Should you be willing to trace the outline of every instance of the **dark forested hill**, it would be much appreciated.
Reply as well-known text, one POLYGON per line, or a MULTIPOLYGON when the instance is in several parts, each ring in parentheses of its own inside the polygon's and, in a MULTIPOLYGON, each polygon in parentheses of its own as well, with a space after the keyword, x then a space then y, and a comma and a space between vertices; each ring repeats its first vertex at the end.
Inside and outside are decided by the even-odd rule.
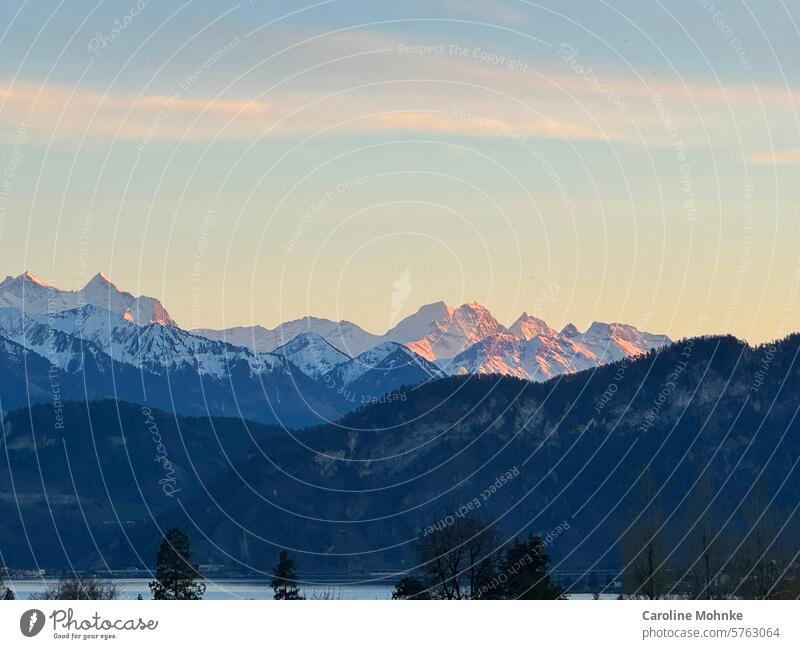
MULTIPOLYGON (((789 515, 798 501, 800 377, 797 370, 798 335, 756 350, 730 337, 685 340, 650 355, 538 384, 496 376, 448 378, 405 391, 346 416, 339 423, 291 433, 252 426, 253 446, 241 421, 205 419, 181 420, 160 415, 159 425, 174 463, 181 467, 183 492, 165 498, 157 481, 163 478, 140 407, 123 405, 121 423, 114 404, 102 404, 102 452, 95 454, 92 433, 78 414, 72 414, 69 432, 55 434, 46 408, 15 412, 6 421, 5 443, 14 477, 26 466, 26 499, 20 507, 42 532, 52 528, 51 510, 62 533, 60 540, 48 535, 46 549, 53 562, 64 561, 59 543, 68 545, 70 556, 97 563, 101 555, 125 566, 136 563, 129 545, 153 547, 151 514, 162 524, 179 524, 192 534, 199 560, 225 563, 233 569, 269 570, 279 546, 291 548, 304 569, 343 570, 410 566, 412 542, 424 527, 464 512, 497 524, 505 539, 524 531, 550 532, 567 520, 550 548, 558 567, 616 567, 619 563, 618 535, 646 505, 663 519, 672 546, 679 549, 695 518, 700 484, 711 487, 715 515, 732 535, 743 526, 746 506, 756 492, 782 520, 784 537, 792 541, 796 529, 789 515), (91 511, 90 529, 103 531, 101 538, 91 539, 78 504, 69 500, 73 476, 79 491, 102 495, 91 511), (33 448, 37 448, 48 493, 66 496, 59 507, 44 508, 33 448), (125 523, 119 525, 110 503, 126 503, 125 523), (107 497, 98 466, 114 478, 107 497), (217 437, 237 460, 230 466, 222 456, 217 437), (191 478, 190 456, 201 478, 191 478)), ((3 522, 0 546, 5 557, 29 555, 6 466, 0 465, 3 522)))
POLYGON ((797 459, 800 455, 800 429, 796 416, 800 401, 797 355, 800 337, 794 336, 772 347, 753 349, 730 337, 698 339, 678 343, 658 353, 539 384, 494 376, 450 378, 402 394, 402 399, 362 409, 335 425, 310 429, 250 454, 239 470, 241 479, 226 476, 211 489, 219 497, 215 504, 192 503, 209 536, 229 555, 249 565, 267 567, 274 555, 273 541, 308 553, 299 560, 332 568, 344 566, 409 565, 408 543, 427 525, 462 511, 497 523, 507 538, 523 531, 549 532, 566 520, 570 526, 550 548, 562 567, 618 566, 618 535, 649 502, 664 520, 670 542, 679 543, 695 519, 700 484, 717 495, 712 505, 718 519, 729 522, 726 535, 741 527, 744 510, 757 492, 785 520, 798 501, 797 459))
POLYGON ((5 418, 0 453, 0 556, 8 567, 93 568, 139 566, 152 560, 150 548, 158 546, 157 522, 165 511, 178 507, 177 498, 190 498, 208 482, 242 458, 252 443, 252 435, 266 440, 275 433, 271 428, 234 419, 178 417, 137 405, 115 401, 67 402, 59 409, 45 405, 14 411, 5 418), (146 552, 141 561, 136 552, 146 552))

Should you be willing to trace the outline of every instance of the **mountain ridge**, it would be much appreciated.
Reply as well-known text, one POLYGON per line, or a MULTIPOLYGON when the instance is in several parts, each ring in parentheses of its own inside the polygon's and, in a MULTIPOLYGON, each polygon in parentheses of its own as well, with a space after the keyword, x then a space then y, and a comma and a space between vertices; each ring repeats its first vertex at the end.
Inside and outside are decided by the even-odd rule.
POLYGON ((3 335, 41 353, 50 340, 45 340, 45 326, 93 343, 116 360, 141 368, 161 370, 170 358, 176 367, 194 367, 201 374, 224 379, 232 358, 246 363, 254 376, 263 373, 264 365, 275 368, 277 355, 289 360, 310 378, 318 381, 341 366, 389 342, 403 345, 415 355, 394 365, 416 366, 426 376, 437 376, 436 364, 444 374, 480 374, 497 373, 538 381, 642 354, 670 343, 668 336, 641 331, 629 324, 593 322, 583 333, 570 323, 558 332, 541 319, 524 311, 509 328, 498 321, 487 307, 474 300, 455 307, 441 301, 424 305, 382 334, 374 334, 347 320, 336 321, 312 316, 289 321, 269 330, 259 325, 221 329, 181 330, 158 299, 124 292, 100 272, 78 291, 63 291, 27 271, 17 277, 7 277, 0 285, 0 308, 20 310, 19 326, 9 328, 9 311, 5 311, 3 335), (38 322, 38 347, 18 331, 24 319, 38 322), (418 356, 433 366, 419 363, 418 356))

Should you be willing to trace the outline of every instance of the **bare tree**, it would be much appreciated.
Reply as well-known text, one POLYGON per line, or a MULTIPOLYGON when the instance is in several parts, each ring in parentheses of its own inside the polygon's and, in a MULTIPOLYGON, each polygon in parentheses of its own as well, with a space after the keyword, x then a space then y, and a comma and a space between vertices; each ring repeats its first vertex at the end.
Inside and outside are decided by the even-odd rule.
POLYGON ((110 600, 117 599, 119 592, 119 587, 111 582, 105 582, 92 578, 81 578, 74 576, 60 579, 58 583, 40 595, 40 599, 49 600, 110 600))
POLYGON ((682 597, 694 599, 722 599, 730 597, 730 581, 724 572, 726 561, 731 551, 731 533, 723 528, 715 498, 716 492, 708 474, 704 474, 698 482, 690 496, 689 515, 689 529, 687 537, 687 565, 680 584, 676 584, 675 589, 682 597))
POLYGON ((784 597, 789 586, 787 575, 789 566, 782 548, 782 541, 779 534, 781 518, 774 506, 770 505, 767 489, 761 484, 757 484, 752 490, 742 506, 742 516, 745 526, 745 534, 736 556, 732 561, 734 575, 733 586, 734 596, 746 599, 776 599, 784 597))
POLYGON ((443 525, 420 538, 417 549, 423 580, 428 585, 432 599, 468 599, 479 598, 489 590, 485 587, 491 580, 496 571, 497 561, 498 534, 494 527, 486 526, 477 520, 468 518, 450 517, 452 523, 443 525))
POLYGON ((634 512, 631 523, 626 530, 621 533, 619 543, 623 565, 623 593, 632 598, 656 600, 664 598, 669 591, 666 544, 664 538, 664 518, 660 508, 653 500, 652 481, 648 473, 642 479, 644 504, 634 512))

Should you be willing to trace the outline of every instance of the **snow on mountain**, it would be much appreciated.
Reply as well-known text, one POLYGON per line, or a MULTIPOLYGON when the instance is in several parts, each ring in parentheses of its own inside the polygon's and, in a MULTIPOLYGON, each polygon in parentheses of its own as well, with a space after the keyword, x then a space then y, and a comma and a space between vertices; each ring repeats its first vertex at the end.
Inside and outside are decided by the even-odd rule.
POLYGON ((487 309, 476 302, 471 302, 454 309, 442 301, 421 307, 416 313, 404 319, 382 336, 369 333, 351 322, 343 321, 337 322, 320 318, 308 317, 283 323, 274 329, 267 329, 261 326, 247 327, 236 327, 222 330, 196 329, 194 333, 211 339, 222 340, 259 351, 271 352, 284 345, 301 333, 312 332, 322 337, 337 349, 353 357, 371 349, 383 342, 394 342, 401 343, 427 360, 449 358, 488 335, 504 330, 487 309))
POLYGON ((666 336, 647 333, 625 324, 594 322, 585 333, 568 323, 559 333, 537 317, 524 313, 508 328, 499 323, 487 308, 473 301, 454 308, 443 302, 425 305, 382 335, 371 334, 352 322, 310 317, 289 321, 271 330, 258 326, 220 330, 200 329, 189 332, 179 329, 157 298, 135 296, 118 288, 99 272, 79 291, 63 291, 27 272, 0 282, 0 335, 42 355, 60 368, 73 367, 83 352, 80 340, 89 342, 116 361, 154 372, 187 368, 213 378, 228 378, 234 366, 254 375, 295 367, 312 380, 335 380, 337 385, 349 385, 357 381, 375 380, 375 385, 360 387, 367 392, 441 375, 440 365, 448 373, 501 373, 539 381, 645 353, 671 342, 666 336))
POLYGON ((402 343, 424 358, 430 361, 451 358, 468 347, 488 336, 506 330, 485 307, 476 302, 470 302, 455 309, 442 302, 424 306, 414 314, 404 319, 384 336, 385 339, 402 343))
POLYGON ((568 338, 573 338, 581 334, 580 332, 574 324, 570 323, 564 326, 560 332, 559 332, 561 336, 568 338))
POLYGON ((637 356, 669 343, 669 338, 640 331, 634 327, 626 325, 594 323, 584 335, 573 326, 558 333, 548 327, 541 333, 526 339, 516 333, 524 331, 524 327, 517 327, 514 332, 492 335, 480 341, 441 366, 450 374, 478 374, 499 373, 537 381, 543 381, 558 375, 577 372, 628 357, 637 356))
POLYGON ((402 344, 390 341, 386 341, 352 359, 346 363, 338 367, 326 376, 326 382, 333 385, 342 386, 349 386, 369 373, 375 371, 393 373, 397 375, 406 374, 409 369, 425 378, 440 378, 445 376, 444 372, 439 368, 402 344))
POLYGON ((311 378, 318 379, 335 368, 351 360, 351 357, 338 350, 321 336, 309 330, 298 335, 286 344, 276 349, 272 353, 277 356, 285 358, 311 378))
POLYGON ((83 341, 89 349, 96 347, 119 363, 124 363, 155 373, 188 369, 215 378, 229 377, 231 365, 243 362, 252 374, 261 374, 285 366, 279 357, 269 354, 256 354, 247 349, 193 335, 177 327, 155 323, 140 328, 122 316, 92 305, 85 306, 48 315, 27 314, 23 317, 22 312, 14 308, 0 308, 0 334, 39 354, 63 369, 69 367, 82 352, 80 344, 76 346, 73 341, 83 341))
POLYGON ((337 322, 322 318, 306 317, 286 322, 273 329, 268 329, 258 325, 254 326, 236 327, 221 330, 209 329, 196 329, 192 332, 213 340, 223 340, 234 345, 247 347, 258 352, 271 352, 284 345, 303 333, 309 332, 319 335, 334 347, 352 357, 364 352, 382 342, 382 337, 367 332, 354 323, 345 320, 337 322))
POLYGON ((59 311, 70 307, 69 303, 61 290, 26 271, 17 277, 7 276, 5 280, 0 283, 0 307, 13 307, 22 310, 24 301, 24 309, 26 313, 43 313, 59 311))
POLYGON ((435 303, 422 306, 418 311, 402 320, 385 334, 384 338, 392 341, 406 343, 424 338, 439 327, 439 323, 449 322, 452 318, 455 309, 441 300, 435 303))
POLYGON ((616 323, 609 324, 598 322, 594 322, 585 333, 580 333, 570 336, 572 340, 589 350, 597 357, 599 363, 603 364, 620 360, 625 357, 631 357, 647 353, 653 348, 657 349, 672 342, 667 336, 648 333, 640 331, 633 326, 616 323))
POLYGON ((130 293, 120 289, 101 273, 97 273, 78 293, 84 304, 89 304, 100 307, 121 315, 127 320, 141 326, 153 324, 176 326, 176 324, 158 299, 146 296, 135 297, 130 293))
POLYGON ((85 305, 93 305, 115 313, 140 326, 156 323, 175 326, 174 322, 159 300, 145 296, 136 297, 129 293, 121 290, 100 273, 94 276, 82 289, 75 291, 66 291, 47 283, 27 271, 16 277, 8 276, 0 285, 0 307, 15 307, 28 314, 51 314, 85 305))
POLYGON ((502 333, 490 336, 469 348, 444 365, 444 369, 450 374, 503 374, 536 381, 543 381, 558 375, 579 371, 598 365, 596 357, 586 349, 559 335, 539 335, 528 340, 510 333, 502 333))
POLYGON ((524 378, 528 378, 528 374, 523 367, 524 361, 525 343, 524 339, 510 333, 500 333, 488 336, 459 354, 449 361, 440 362, 440 366, 449 374, 502 374, 524 378))
MULTIPOLYGON (((103 356, 102 348, 92 343, 53 328, 37 320, 40 316, 24 316, 20 310, 12 307, 0 308, 0 336, 17 344, 46 359, 52 365, 63 370, 76 371, 83 366, 85 353, 98 358, 103 356)), ((101 370, 109 369, 105 360, 101 360, 97 367, 101 370)))
POLYGON ((533 316, 528 315, 526 311, 509 327, 508 331, 513 334, 525 340, 529 340, 534 337, 544 335, 552 337, 556 335, 556 331, 549 326, 545 321, 533 316))

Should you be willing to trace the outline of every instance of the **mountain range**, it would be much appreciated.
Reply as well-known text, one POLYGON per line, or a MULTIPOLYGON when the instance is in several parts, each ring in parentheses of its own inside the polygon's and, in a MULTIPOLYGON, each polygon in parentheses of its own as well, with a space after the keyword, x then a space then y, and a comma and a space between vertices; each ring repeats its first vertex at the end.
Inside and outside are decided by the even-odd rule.
POLYGON ((226 573, 268 574, 278 547, 291 547, 305 570, 352 573, 413 567, 413 541, 422 529, 479 498, 478 516, 497 525, 508 538, 531 531, 545 535, 566 520, 570 525, 548 552, 567 569, 614 569, 619 565, 618 534, 644 506, 671 513, 664 543, 679 554, 694 538, 691 520, 704 481, 712 481, 715 515, 730 543, 744 542, 755 485, 777 520, 796 505, 800 448, 799 334, 755 349, 729 336, 696 338, 676 343, 627 325, 594 323, 583 332, 571 324, 558 331, 528 313, 506 328, 477 302, 455 308, 441 302, 425 306, 380 336, 351 324, 307 317, 271 330, 189 331, 180 328, 157 299, 128 294, 100 275, 79 291, 61 291, 27 273, 0 283, 0 400, 2 428, 0 475, 0 551, 5 562, 16 566, 99 570, 149 566, 164 527, 191 529, 198 562, 219 565, 226 573), (499 477, 512 472, 513 479, 492 491, 499 477))
POLYGON ((235 418, 185 417, 116 400, 64 403, 61 427, 55 409, 45 404, 17 410, 4 417, 0 470, 0 551, 8 565, 57 569, 149 568, 164 529, 177 526, 190 531, 195 560, 220 566, 224 573, 268 576, 280 547, 290 548, 301 570, 363 578, 372 570, 404 570, 414 566, 414 541, 427 526, 454 516, 476 501, 469 515, 497 524, 506 540, 530 531, 545 536, 566 522, 547 550, 560 570, 616 570, 621 564, 618 535, 649 507, 666 522, 658 541, 671 551, 670 564, 679 566, 705 532, 733 547, 753 541, 747 534, 756 519, 764 539, 796 552, 800 430, 797 413, 800 408, 800 336, 796 335, 756 349, 731 337, 697 338, 543 384, 499 375, 455 376, 425 383, 399 400, 387 399, 358 409, 333 423, 292 432, 235 418), (157 452, 171 463, 153 461, 157 452), (700 527, 698 511, 708 513, 700 527))
POLYGON ((19 362, 40 368, 27 374, 27 389, 0 389, 3 410, 53 398, 53 372, 58 373, 74 398, 119 398, 192 415, 241 416, 254 421, 298 427, 330 420, 404 387, 414 387, 449 375, 502 374, 539 382, 646 353, 670 343, 666 336, 642 332, 630 325, 594 323, 583 333, 571 324, 557 332, 540 319, 524 313, 509 328, 500 323, 485 306, 473 301, 455 308, 443 302, 426 305, 381 335, 370 333, 351 322, 309 317, 287 322, 271 330, 260 326, 215 330, 182 330, 158 299, 125 292, 99 272, 81 290, 62 290, 27 272, 0 282, 0 337, 5 343, 7 371, 19 371, 19 362))

